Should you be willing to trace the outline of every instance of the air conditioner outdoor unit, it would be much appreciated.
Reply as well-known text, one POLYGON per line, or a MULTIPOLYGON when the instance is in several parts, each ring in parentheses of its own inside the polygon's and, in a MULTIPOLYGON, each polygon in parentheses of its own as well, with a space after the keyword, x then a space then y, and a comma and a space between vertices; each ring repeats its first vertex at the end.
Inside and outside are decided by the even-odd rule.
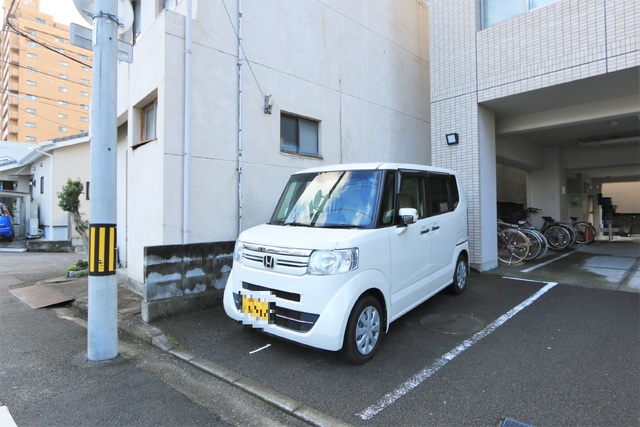
POLYGON ((35 219, 27 219, 27 237, 31 238, 35 238, 39 237, 39 222, 37 218, 33 218, 35 219))

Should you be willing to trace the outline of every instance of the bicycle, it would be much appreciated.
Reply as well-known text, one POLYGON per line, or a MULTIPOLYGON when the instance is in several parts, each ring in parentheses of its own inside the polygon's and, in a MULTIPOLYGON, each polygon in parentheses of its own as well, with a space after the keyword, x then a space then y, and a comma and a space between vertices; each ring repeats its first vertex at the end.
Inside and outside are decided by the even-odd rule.
POLYGON ((519 221, 518 225, 505 222, 499 219, 498 222, 498 226, 502 229, 506 227, 518 230, 524 234, 529 242, 529 251, 524 261, 529 261, 544 255, 546 254, 548 248, 548 244, 543 234, 538 230, 530 226, 526 226, 524 221, 519 221))
POLYGON ((524 233, 515 229, 509 228, 500 229, 498 226, 498 260, 506 264, 511 265, 521 262, 526 259, 529 251, 529 241, 524 233))
MULTIPOLYGON (((571 244, 572 238, 569 230, 553 221, 550 222, 545 219, 548 218, 553 219, 550 217, 542 217, 546 221, 540 230, 546 239, 547 240, 548 248, 554 250, 561 250, 566 248, 571 244)), ((529 227, 533 228, 530 222, 530 215, 539 213, 541 210, 537 208, 528 207, 524 212, 526 216, 525 222, 529 227)))
POLYGON ((595 240, 596 234, 595 227, 591 224, 585 221, 577 221, 577 217, 570 217, 571 220, 570 225, 575 229, 577 236, 576 240, 578 244, 587 244, 591 243, 595 240))

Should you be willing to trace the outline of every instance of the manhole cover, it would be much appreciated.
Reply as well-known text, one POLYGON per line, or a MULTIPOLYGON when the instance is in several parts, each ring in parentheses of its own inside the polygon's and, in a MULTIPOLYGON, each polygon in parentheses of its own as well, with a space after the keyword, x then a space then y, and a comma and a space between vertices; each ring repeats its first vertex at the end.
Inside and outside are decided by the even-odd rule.
POLYGON ((440 314, 434 314, 423 317, 419 322, 421 326, 431 331, 446 334, 472 334, 480 331, 485 327, 485 323, 481 320, 475 317, 469 315, 456 313, 442 313, 440 314))

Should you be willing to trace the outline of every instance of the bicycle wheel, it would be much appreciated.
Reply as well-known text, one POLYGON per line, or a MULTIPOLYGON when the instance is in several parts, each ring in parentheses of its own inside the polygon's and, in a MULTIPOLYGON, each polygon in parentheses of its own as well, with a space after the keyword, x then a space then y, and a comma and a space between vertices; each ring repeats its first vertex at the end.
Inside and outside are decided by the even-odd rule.
POLYGON ((570 238, 570 241, 568 246, 570 246, 574 245, 577 241, 577 233, 573 226, 569 224, 565 223, 560 223, 556 224, 559 225, 565 229, 569 234, 570 238))
POLYGON ((520 231, 512 229, 506 229, 498 232, 498 259, 502 262, 510 265, 518 263, 525 259, 529 250, 529 243, 527 237, 520 231))
POLYGON ((532 230, 524 228, 518 230, 523 233, 528 239, 529 243, 529 250, 525 260, 528 261, 532 260, 538 257, 540 254, 544 245, 541 238, 537 233, 532 230))
POLYGON ((596 234, 595 227, 589 223, 585 222, 578 222, 573 225, 577 233, 577 244, 587 244, 593 242, 595 239, 596 234))
POLYGON ((555 250, 560 250, 564 249, 568 247, 571 241, 571 239, 568 231, 564 228, 559 225, 551 225, 543 230, 543 233, 548 243, 550 249, 555 250))

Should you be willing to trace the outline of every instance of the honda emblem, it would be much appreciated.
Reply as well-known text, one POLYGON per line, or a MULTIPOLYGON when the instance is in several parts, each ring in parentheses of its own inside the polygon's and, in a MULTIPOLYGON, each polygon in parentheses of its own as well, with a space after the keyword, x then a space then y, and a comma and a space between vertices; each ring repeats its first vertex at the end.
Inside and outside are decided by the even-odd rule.
POLYGON ((275 265, 275 260, 273 256, 269 255, 265 255, 263 262, 263 265, 267 268, 269 268, 273 269, 275 265))

